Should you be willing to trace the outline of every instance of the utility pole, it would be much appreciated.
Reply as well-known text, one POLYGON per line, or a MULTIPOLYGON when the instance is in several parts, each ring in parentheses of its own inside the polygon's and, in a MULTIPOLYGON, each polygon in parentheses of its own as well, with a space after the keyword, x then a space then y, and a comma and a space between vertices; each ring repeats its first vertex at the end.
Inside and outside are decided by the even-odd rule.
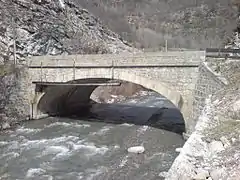
POLYGON ((12 17, 12 21, 13 35, 13 51, 14 61, 14 65, 18 64, 17 63, 16 52, 16 28, 15 24, 14 17, 12 17))
POLYGON ((166 38, 165 43, 165 52, 169 51, 168 50, 168 40, 166 38))
POLYGON ((165 52, 169 51, 168 50, 168 31, 169 32, 167 28, 167 34, 166 32, 167 35, 165 35, 166 39, 165 40, 165 52))
POLYGON ((13 34, 13 51, 14 65, 18 64, 17 63, 16 50, 16 40, 17 36, 16 31, 16 24, 15 20, 16 16, 16 9, 15 4, 13 4, 15 2, 12 2, 13 12, 11 13, 13 13, 11 19, 11 23, 13 34))

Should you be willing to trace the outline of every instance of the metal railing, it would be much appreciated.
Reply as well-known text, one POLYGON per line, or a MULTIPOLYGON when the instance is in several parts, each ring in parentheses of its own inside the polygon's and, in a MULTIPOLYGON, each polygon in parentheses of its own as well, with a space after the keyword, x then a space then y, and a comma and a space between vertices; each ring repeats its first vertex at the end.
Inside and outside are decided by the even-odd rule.
POLYGON ((214 58, 218 58, 233 59, 240 60, 240 49, 236 49, 224 48, 206 48, 206 57, 214 58))
POLYGON ((211 52, 215 52, 230 53, 240 53, 240 49, 236 49, 224 48, 206 48, 206 53, 211 52))

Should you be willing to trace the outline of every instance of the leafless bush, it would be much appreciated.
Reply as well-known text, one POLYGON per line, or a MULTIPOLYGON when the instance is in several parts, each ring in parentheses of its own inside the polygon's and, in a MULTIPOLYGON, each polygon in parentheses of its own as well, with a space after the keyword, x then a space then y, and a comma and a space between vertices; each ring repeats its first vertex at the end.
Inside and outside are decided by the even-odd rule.
MULTIPOLYGON (((133 0, 123 0, 119 1, 115 0, 88 0, 84 1, 74 0, 97 16, 114 31, 122 35, 126 32, 127 36, 123 36, 126 40, 131 41, 139 47, 144 48, 161 49, 164 45, 165 38, 169 40, 169 48, 185 48, 202 49, 208 47, 220 47, 224 45, 231 35, 234 28, 236 28, 237 12, 229 2, 225 0, 197 0, 193 1, 185 0, 176 0, 170 1, 166 0, 154 1, 143 0, 139 1, 133 0)), ((239 0, 232 0, 235 5, 239 5, 239 0)))
POLYGON ((63 46, 69 50, 72 54, 102 54, 107 53, 107 48, 105 44, 101 41, 96 40, 88 38, 90 37, 83 34, 85 33, 76 33, 74 36, 74 38, 68 39, 67 39, 63 42, 63 46))

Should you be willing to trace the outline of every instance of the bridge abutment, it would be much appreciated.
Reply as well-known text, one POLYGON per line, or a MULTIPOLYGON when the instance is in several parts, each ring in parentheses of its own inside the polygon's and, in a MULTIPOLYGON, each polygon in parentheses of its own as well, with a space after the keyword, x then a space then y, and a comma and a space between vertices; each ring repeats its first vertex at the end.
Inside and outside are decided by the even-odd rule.
POLYGON ((44 118, 50 116, 47 114, 45 114, 41 112, 38 106, 39 104, 40 99, 44 96, 45 93, 43 92, 35 92, 35 94, 31 102, 30 113, 31 111, 30 115, 31 117, 29 118, 34 119, 39 119, 44 118))

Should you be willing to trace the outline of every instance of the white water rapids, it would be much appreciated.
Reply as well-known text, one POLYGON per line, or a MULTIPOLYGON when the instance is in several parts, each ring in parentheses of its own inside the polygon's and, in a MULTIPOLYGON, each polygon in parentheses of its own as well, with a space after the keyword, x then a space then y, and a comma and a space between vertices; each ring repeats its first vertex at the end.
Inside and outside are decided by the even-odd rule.
MULTIPOLYGON (((40 120, 27 122, 15 129, 0 133, 0 180, 31 179, 38 180, 81 180, 121 180, 125 179, 136 180, 149 180, 162 179, 157 175, 163 171, 167 171, 178 153, 175 152, 175 149, 182 146, 183 141, 181 136, 172 132, 144 125, 135 125, 124 122, 116 124, 112 123, 77 120, 66 118, 49 118, 40 120), (142 154, 132 154, 127 152, 128 147, 143 145, 146 151, 142 154)), ((147 98, 145 102, 153 101, 155 95, 147 98)), ((162 100, 157 102, 151 102, 151 105, 163 104, 162 100)), ((139 103, 135 100, 128 100, 134 103, 139 103)), ((142 113, 133 112, 134 116, 142 113)), ((140 101, 144 102, 142 98, 141 96, 140 101)))

